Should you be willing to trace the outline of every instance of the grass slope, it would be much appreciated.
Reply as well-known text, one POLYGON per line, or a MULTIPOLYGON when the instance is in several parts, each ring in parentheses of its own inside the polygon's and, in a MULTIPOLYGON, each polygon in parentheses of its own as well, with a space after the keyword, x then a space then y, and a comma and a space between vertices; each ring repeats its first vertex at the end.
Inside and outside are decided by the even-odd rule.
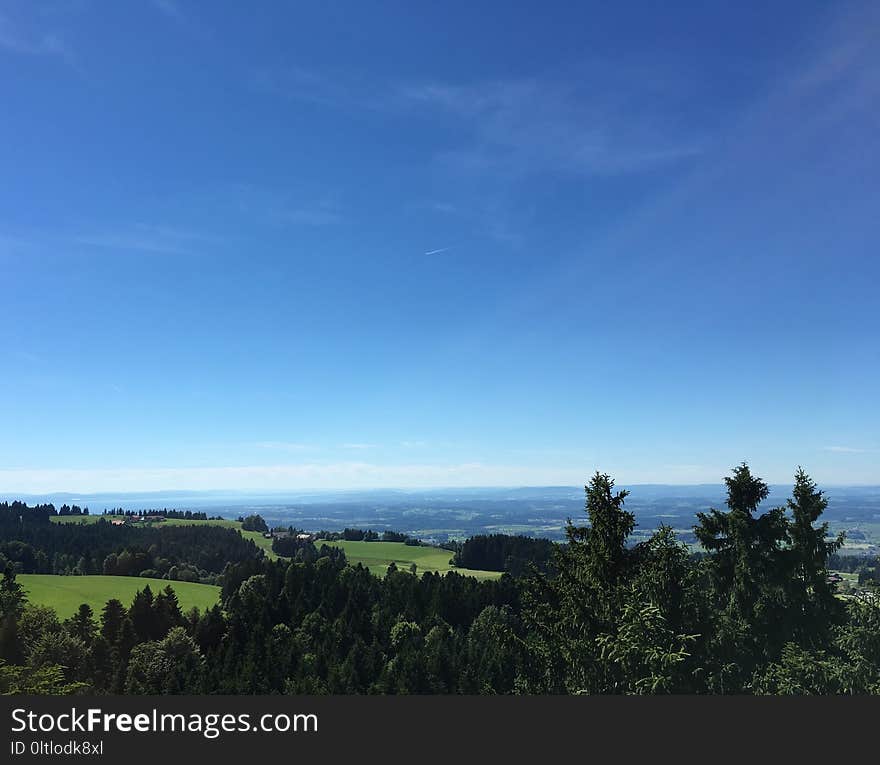
POLYGON ((18 574, 15 579, 24 587, 30 603, 52 607, 62 619, 74 614, 82 603, 89 604, 97 617, 108 599, 117 598, 128 608, 137 591, 149 585, 154 594, 170 585, 176 592, 181 608, 185 612, 194 606, 203 610, 217 604, 221 588, 211 585, 134 577, 92 575, 86 576, 66 576, 39 574, 18 574))
POLYGON ((326 544, 342 548, 345 552, 349 562, 353 565, 361 563, 376 575, 384 576, 388 565, 393 561, 399 569, 408 570, 412 563, 417 564, 417 573, 433 572, 444 573, 452 571, 482 579, 496 579, 501 576, 501 572, 495 572, 456 568, 450 564, 453 552, 433 547, 407 545, 401 542, 334 541, 328 542, 317 541, 316 545, 326 544))

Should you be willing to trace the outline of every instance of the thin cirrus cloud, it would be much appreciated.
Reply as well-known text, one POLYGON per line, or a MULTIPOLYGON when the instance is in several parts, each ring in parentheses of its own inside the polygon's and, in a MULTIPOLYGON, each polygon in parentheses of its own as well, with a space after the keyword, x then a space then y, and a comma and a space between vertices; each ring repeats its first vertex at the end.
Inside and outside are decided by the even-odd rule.
POLYGON ((40 56, 59 56, 67 58, 71 56, 70 48, 58 34, 53 32, 30 34, 24 32, 6 16, 0 14, 0 49, 17 54, 40 56))
MULTIPOLYGON (((461 81, 403 81, 338 70, 311 70, 299 66, 260 71, 250 79, 250 87, 268 97, 292 100, 319 109, 420 128, 429 121, 431 140, 424 147, 427 170, 452 183, 455 199, 436 202, 435 212, 456 216, 482 235, 507 248, 520 248, 526 243, 525 232, 531 211, 532 181, 542 177, 575 178, 610 177, 689 165, 712 145, 712 141, 692 128, 677 105, 689 95, 696 101, 700 86, 690 74, 629 69, 609 63, 591 62, 559 72, 530 77, 461 81)), ((292 222, 322 224, 337 221, 322 212, 314 221, 311 215, 292 215, 292 222)))
POLYGON ((612 175, 648 169, 702 153, 704 141, 687 130, 660 106, 646 109, 641 87, 633 80, 622 89, 601 83, 601 73, 596 72, 593 83, 574 84, 564 77, 557 79, 537 77, 462 84, 435 83, 403 87, 402 96, 420 110, 441 113, 470 127, 471 144, 449 149, 438 157, 462 169, 480 172, 503 171, 507 174, 527 174, 545 172, 585 175, 612 175), (640 103, 640 120, 631 120, 632 105, 640 103), (630 90, 626 99, 620 95, 630 90))
POLYGON ((335 225, 343 222, 343 216, 331 209, 316 207, 302 207, 304 208, 284 209, 275 212, 274 219, 281 223, 288 223, 293 225, 316 226, 322 226, 335 225))
POLYGON ((161 13, 167 17, 176 21, 181 21, 184 19, 184 15, 178 4, 173 0, 152 0, 152 5, 161 13))
POLYGON ((121 251, 133 251, 158 254, 190 254, 200 247, 216 241, 212 236, 167 226, 138 223, 132 226, 73 237, 75 243, 91 247, 121 251))
POLYGON ((280 441, 259 441, 252 444, 254 447, 262 449, 284 451, 297 452, 314 450, 318 447, 304 443, 280 441))
POLYGON ((279 69, 263 69, 252 74, 249 83, 254 90, 269 95, 278 96, 321 106, 348 110, 352 109, 384 112, 396 107, 386 86, 375 83, 368 83, 363 77, 347 75, 334 75, 321 73, 302 67, 294 67, 279 69))
MULTIPOLYGON (((444 118, 459 136, 463 129, 468 139, 436 150, 434 159, 453 168, 478 173, 527 174, 546 171, 592 175, 629 173, 666 164, 703 153, 704 139, 694 135, 680 121, 674 109, 663 106, 663 99, 645 100, 646 80, 654 83, 657 77, 644 78, 644 72, 616 73, 609 83, 609 65, 588 66, 586 78, 581 71, 557 77, 541 76, 461 83, 437 82, 407 83, 365 79, 362 75, 319 72, 300 67, 258 72, 251 80, 252 87, 264 93, 345 111, 374 112, 393 119, 444 118), (640 120, 632 120, 634 105, 639 105, 640 120)), ((671 87, 689 87, 678 77, 671 77, 671 87)))
POLYGON ((530 485, 576 485, 580 479, 579 471, 479 463, 382 465, 364 462, 349 462, 182 468, 49 469, 0 469, 0 491, 23 494, 42 494, 60 491, 85 492, 107 492, 181 490, 270 490, 364 488, 409 488, 530 485))
POLYGON ((253 222, 275 226, 305 226, 318 227, 336 225, 346 221, 337 199, 337 193, 331 189, 300 188, 295 190, 281 189, 249 183, 230 183, 204 189, 192 195, 186 201, 199 207, 214 215, 219 214, 226 219, 237 217, 253 222))
POLYGON ((868 450, 861 448, 837 445, 833 445, 824 447, 824 450, 832 453, 849 454, 862 454, 867 452, 868 450))
MULTIPOLYGON (((645 241, 670 221, 691 218, 701 206, 723 194, 725 206, 738 197, 766 209, 783 208, 804 189, 804 184, 790 181, 789 163, 799 162, 802 156, 832 156, 831 147, 857 169, 862 162, 863 146, 869 146, 869 131, 878 118, 877 106, 880 101, 880 79, 876 75, 880 62, 876 40, 880 27, 880 6, 854 5, 850 11, 837 13, 798 60, 783 68, 759 96, 738 111, 701 161, 641 206, 617 219, 600 237, 589 240, 593 250, 638 253, 645 241), (841 135, 864 137, 863 141, 841 140, 841 135)), ((556 299, 559 290, 588 276, 594 262, 588 258, 570 258, 556 268, 547 269, 532 286, 533 311, 542 309, 556 299)), ((523 301, 519 295, 496 302, 493 323, 523 312, 523 301)), ((643 258, 639 268, 645 273, 666 267, 660 259, 648 264, 643 258)), ((472 337, 480 337, 481 327, 474 327, 472 337)), ((770 236, 777 236, 781 229, 774 225, 770 236)))

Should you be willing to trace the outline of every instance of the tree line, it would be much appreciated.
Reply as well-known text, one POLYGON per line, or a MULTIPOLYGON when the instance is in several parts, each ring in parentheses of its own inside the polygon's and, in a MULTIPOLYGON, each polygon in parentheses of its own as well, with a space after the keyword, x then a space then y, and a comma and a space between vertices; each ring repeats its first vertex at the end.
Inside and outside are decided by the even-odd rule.
POLYGON ((135 511, 131 510, 124 510, 122 507, 103 511, 102 516, 114 516, 126 518, 134 518, 146 516, 159 517, 168 519, 191 520, 196 521, 219 520, 223 520, 222 516, 210 516, 204 511, 181 510, 162 508, 163 509, 140 510, 135 511))
POLYGON ((103 518, 88 524, 52 524, 43 508, 22 506, 4 514, 0 508, 0 566, 10 565, 18 573, 143 576, 214 583, 227 564, 264 555, 252 541, 244 538, 237 530, 216 526, 180 525, 135 527, 126 525, 115 526, 103 518))
POLYGON ((530 566, 535 566, 544 571, 548 570, 556 545, 548 539, 500 534, 472 536, 460 546, 453 557, 453 564, 457 567, 482 570, 499 571, 519 575, 527 571, 530 566))

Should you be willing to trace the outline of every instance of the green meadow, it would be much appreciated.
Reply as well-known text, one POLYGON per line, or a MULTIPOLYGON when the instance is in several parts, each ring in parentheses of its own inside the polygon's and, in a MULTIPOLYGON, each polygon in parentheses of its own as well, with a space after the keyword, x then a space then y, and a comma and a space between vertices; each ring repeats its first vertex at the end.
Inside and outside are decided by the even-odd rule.
POLYGON ((212 585, 137 577, 91 575, 87 576, 65 576, 42 574, 17 574, 16 579, 24 588, 30 603, 52 607, 62 619, 74 614, 82 603, 88 604, 97 617, 107 600, 115 598, 128 607, 138 591, 149 585, 154 594, 170 585, 176 593, 183 613, 195 606, 204 611, 219 602, 220 588, 212 585))
POLYGON ((501 576, 501 572, 495 572, 455 568, 450 562, 454 553, 439 548, 422 546, 411 546, 401 542, 325 541, 318 540, 315 545, 325 544, 342 548, 345 552, 349 563, 353 565, 360 563, 376 575, 384 576, 392 560, 399 569, 408 570, 414 562, 417 567, 417 573, 434 572, 443 574, 452 571, 481 579, 496 579, 501 576))

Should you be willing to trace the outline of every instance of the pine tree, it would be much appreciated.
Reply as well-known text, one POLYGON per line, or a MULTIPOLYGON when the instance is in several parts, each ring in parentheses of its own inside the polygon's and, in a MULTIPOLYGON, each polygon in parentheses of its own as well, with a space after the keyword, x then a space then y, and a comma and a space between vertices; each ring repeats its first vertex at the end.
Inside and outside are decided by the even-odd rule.
POLYGON ((751 473, 746 463, 734 468, 732 477, 725 478, 728 510, 724 512, 712 509, 707 513, 699 513, 695 534, 709 555, 706 561, 715 606, 714 627, 716 642, 713 651, 718 662, 715 690, 735 691, 744 688, 755 667, 769 656, 777 656, 786 639, 783 623, 779 620, 788 579, 784 551, 788 536, 788 526, 784 508, 774 508, 758 516, 758 507, 770 492, 765 482, 751 473))
POLYGON ((791 602, 789 607, 793 624, 793 640, 811 647, 827 643, 830 627, 842 617, 842 605, 827 580, 828 574, 827 565, 829 557, 843 545, 843 535, 828 541, 828 522, 813 526, 827 507, 828 501, 810 477, 799 467, 796 474, 792 498, 788 500, 788 508, 791 514, 789 529, 791 545, 788 552, 791 571, 791 602))
POLYGON ((635 515, 623 509, 627 491, 614 492, 614 482, 608 475, 597 472, 585 488, 586 498, 585 510, 590 523, 589 527, 577 527, 569 522, 566 529, 568 545, 557 553, 553 566, 558 573, 555 577, 535 576, 526 583, 524 616, 533 630, 530 640, 532 667, 522 682, 532 692, 604 692, 608 686, 595 636, 613 631, 625 597, 624 587, 632 554, 627 548, 627 539, 635 525, 635 515))
POLYGON ((8 564, 0 581, 0 658, 15 664, 21 659, 21 652, 17 632, 18 621, 22 613, 27 599, 23 588, 16 580, 15 574, 11 564, 8 564))

